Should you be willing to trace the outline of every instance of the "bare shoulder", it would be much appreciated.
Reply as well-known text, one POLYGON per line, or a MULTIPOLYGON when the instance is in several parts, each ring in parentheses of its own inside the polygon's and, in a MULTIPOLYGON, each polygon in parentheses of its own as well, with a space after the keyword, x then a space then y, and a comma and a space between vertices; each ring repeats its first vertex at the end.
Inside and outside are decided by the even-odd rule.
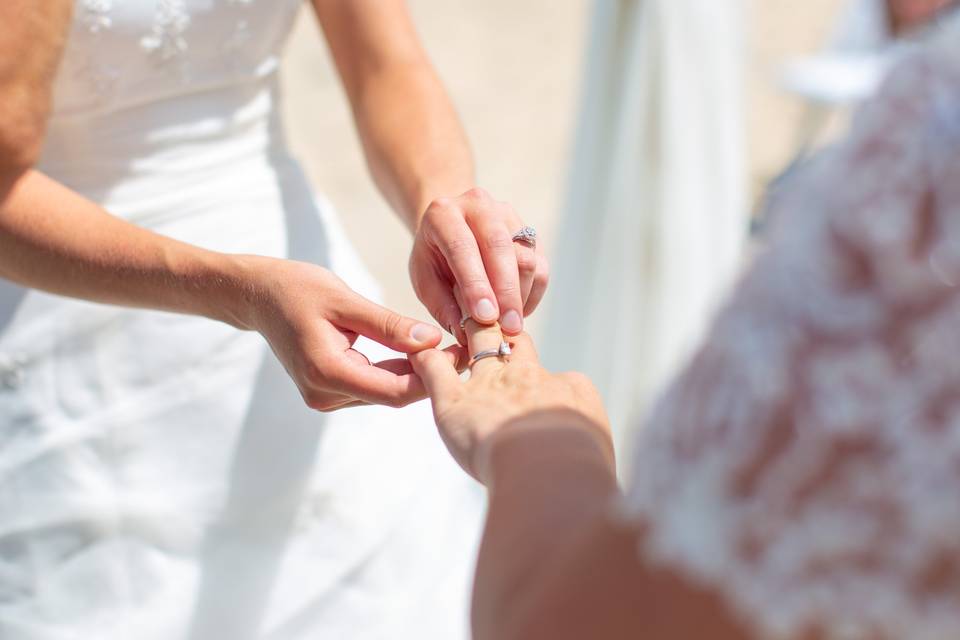
POLYGON ((11 172, 22 171, 31 166, 39 153, 50 104, 50 89, 63 48, 73 6, 72 0, 4 0, 0 5, 0 159, 0 194, 8 184, 11 172))

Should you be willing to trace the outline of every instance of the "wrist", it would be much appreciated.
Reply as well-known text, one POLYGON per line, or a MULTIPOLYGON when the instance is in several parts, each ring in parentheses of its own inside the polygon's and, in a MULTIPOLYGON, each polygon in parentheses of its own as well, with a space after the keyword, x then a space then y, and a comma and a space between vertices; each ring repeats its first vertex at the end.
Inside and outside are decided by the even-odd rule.
POLYGON ((489 436, 476 447, 472 462, 472 469, 483 484, 490 487, 517 474, 531 475, 555 473, 558 468, 585 465, 600 470, 605 470, 615 478, 615 461, 612 440, 608 429, 580 413, 568 410, 540 411, 515 419, 489 436))
POLYGON ((192 254, 188 260, 174 260, 171 269, 177 279, 187 284, 181 288, 190 298, 182 304, 194 313, 221 321, 243 330, 256 330, 256 300, 262 300, 262 288, 257 282, 257 276, 264 270, 260 262, 270 259, 256 256, 240 255, 204 251, 192 254))
POLYGON ((266 279, 271 272, 270 268, 275 259, 253 255, 224 255, 216 262, 217 281, 221 283, 219 306, 226 322, 244 330, 260 331, 265 310, 270 307, 267 300, 269 292, 275 289, 266 279))

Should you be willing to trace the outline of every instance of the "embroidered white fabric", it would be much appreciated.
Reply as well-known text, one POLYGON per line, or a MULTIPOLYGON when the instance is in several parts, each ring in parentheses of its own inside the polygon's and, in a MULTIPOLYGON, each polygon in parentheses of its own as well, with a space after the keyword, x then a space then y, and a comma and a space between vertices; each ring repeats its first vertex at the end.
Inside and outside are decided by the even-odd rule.
POLYGON ((721 591, 762 637, 791 638, 815 629, 828 638, 906 638, 926 640, 960 636, 960 298, 960 24, 954 19, 931 42, 896 65, 878 96, 859 112, 848 140, 823 155, 778 198, 769 248, 758 256, 694 360, 659 405, 639 445, 627 507, 648 528, 641 552, 650 560, 680 570, 702 584, 721 591))

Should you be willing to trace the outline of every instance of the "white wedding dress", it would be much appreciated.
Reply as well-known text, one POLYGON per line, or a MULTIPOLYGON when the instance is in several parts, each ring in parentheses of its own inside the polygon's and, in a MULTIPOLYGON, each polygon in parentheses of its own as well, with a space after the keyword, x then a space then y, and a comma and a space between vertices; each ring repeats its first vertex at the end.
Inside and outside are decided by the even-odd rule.
MULTIPOLYGON (((468 587, 482 510, 482 493, 449 459, 435 433, 429 409, 421 404, 402 411, 371 407, 326 415, 310 412, 260 336, 201 318, 97 305, 21 289, 0 281, 0 639, 23 640, 374 638, 458 638, 466 634, 468 587)), ((327 266, 368 298, 378 292, 323 201, 315 197, 284 143, 277 87, 277 61, 301 0, 78 0, 71 39, 56 84, 55 108, 41 170, 131 222, 216 251, 286 256, 327 266)))

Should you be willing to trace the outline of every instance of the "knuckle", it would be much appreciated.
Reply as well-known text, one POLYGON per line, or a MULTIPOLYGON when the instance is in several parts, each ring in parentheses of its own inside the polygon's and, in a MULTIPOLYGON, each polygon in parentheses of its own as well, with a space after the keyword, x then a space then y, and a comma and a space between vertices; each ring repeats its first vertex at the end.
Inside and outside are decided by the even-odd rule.
POLYGON ((489 289, 489 285, 487 279, 483 276, 476 274, 472 274, 457 280, 463 293, 468 297, 472 295, 483 295, 487 293, 489 289))
POLYGON ((463 194, 470 199, 481 202, 486 202, 492 199, 489 193, 484 189, 480 187, 473 187, 463 194))
POLYGON ((538 266, 538 261, 535 254, 528 249, 521 248, 517 252, 517 259, 518 269, 525 274, 531 274, 536 273, 538 266))
POLYGON ((389 311, 383 314, 381 318, 381 330, 384 336, 396 336, 400 335, 404 322, 404 318, 395 312, 389 311))
POLYGON ((534 278, 534 282, 538 287, 545 288, 548 286, 550 279, 550 275, 549 271, 545 270, 538 269, 535 274, 534 278))
POLYGON ((447 248, 451 256, 456 258, 468 256, 473 254, 475 250, 475 244, 469 236, 465 234, 455 236, 447 241, 447 248))
POLYGON ((592 388, 592 383, 586 375, 580 372, 575 371, 572 371, 561 374, 561 376, 565 382, 576 388, 592 388))
POLYGON ((502 229, 498 229, 487 234, 484 238, 484 244, 489 251, 499 254, 514 253, 514 244, 511 237, 502 229))
POLYGON ((443 197, 433 200, 428 206, 427 213, 431 213, 435 214, 442 213, 451 209, 454 207, 454 201, 450 198, 443 197))
POLYGON ((507 299, 516 296, 520 296, 521 291, 518 282, 512 280, 498 283, 495 288, 498 297, 502 299, 507 299))
POLYGON ((424 214, 424 222, 428 225, 435 225, 444 219, 450 216, 456 212, 457 208, 453 200, 446 198, 440 198, 431 202, 424 214))

